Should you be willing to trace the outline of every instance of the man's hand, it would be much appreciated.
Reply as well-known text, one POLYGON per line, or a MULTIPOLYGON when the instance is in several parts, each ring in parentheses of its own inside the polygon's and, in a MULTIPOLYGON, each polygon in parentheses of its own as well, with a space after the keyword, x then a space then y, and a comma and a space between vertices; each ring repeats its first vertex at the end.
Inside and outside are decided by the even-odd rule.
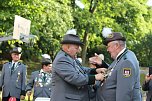
POLYGON ((25 98, 24 94, 23 96, 22 94, 20 97, 21 100, 24 100, 25 98))
POLYGON ((150 76, 148 73, 145 77, 145 81, 148 82, 151 80, 152 80, 152 73, 150 76))
POLYGON ((96 68, 96 65, 92 64, 90 64, 89 67, 92 68, 96 68))
POLYGON ((102 73, 97 74, 95 75, 95 79, 98 80, 103 81, 104 79, 104 74, 102 73))
POLYGON ((99 73, 104 73, 105 74, 107 70, 106 68, 100 68, 96 69, 96 72, 99 73))
POLYGON ((94 56, 90 58, 89 59, 89 63, 92 64, 96 64, 101 65, 102 63, 102 59, 99 57, 100 56, 95 53, 95 56, 94 56))
POLYGON ((27 96, 31 96, 32 91, 31 93, 31 91, 27 91, 27 96))

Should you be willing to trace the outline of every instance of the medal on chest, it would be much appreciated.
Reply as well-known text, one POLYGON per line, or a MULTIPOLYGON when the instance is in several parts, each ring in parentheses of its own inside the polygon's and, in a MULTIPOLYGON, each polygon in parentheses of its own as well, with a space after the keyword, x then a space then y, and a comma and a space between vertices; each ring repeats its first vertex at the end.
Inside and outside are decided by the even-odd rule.
POLYGON ((38 77, 35 78, 35 86, 38 87, 38 86, 41 87, 49 85, 51 82, 51 76, 49 74, 45 75, 42 73, 40 73, 38 77))

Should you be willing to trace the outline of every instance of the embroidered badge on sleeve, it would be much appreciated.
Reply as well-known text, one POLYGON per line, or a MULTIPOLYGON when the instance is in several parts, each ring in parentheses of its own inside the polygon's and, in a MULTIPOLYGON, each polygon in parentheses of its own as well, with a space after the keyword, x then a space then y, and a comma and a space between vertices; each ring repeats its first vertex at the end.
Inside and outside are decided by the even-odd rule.
POLYGON ((124 77, 130 77, 131 75, 131 68, 123 68, 123 73, 124 77))

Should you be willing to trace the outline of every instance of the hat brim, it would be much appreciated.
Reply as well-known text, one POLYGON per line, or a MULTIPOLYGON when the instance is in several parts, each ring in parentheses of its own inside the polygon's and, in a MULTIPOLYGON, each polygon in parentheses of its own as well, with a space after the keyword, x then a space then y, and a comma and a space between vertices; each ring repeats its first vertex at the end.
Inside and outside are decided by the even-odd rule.
POLYGON ((107 46, 109 42, 116 41, 120 41, 118 40, 125 41, 126 41, 126 38, 123 37, 119 39, 115 39, 107 40, 103 41, 103 44, 107 46))
POLYGON ((43 58, 41 62, 44 64, 52 64, 52 60, 47 58, 43 58))
POLYGON ((43 61, 45 62, 41 62, 47 64, 52 64, 51 60, 50 62, 48 61, 43 61))
POLYGON ((11 51, 10 50, 11 55, 13 53, 21 54, 23 52, 11 51))
POLYGON ((59 43, 64 44, 74 44, 82 46, 84 45, 82 42, 78 41, 63 41, 59 43))

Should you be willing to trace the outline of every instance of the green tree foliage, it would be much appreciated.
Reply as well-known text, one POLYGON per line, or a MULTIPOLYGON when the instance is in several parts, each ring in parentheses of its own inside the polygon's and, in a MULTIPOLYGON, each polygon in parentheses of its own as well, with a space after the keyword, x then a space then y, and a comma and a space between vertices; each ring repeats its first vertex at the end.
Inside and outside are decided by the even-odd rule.
POLYGON ((57 52, 60 48, 60 41, 63 35, 68 29, 72 28, 76 28, 79 34, 85 45, 82 48, 82 55, 83 63, 85 63, 85 59, 89 57, 94 55, 94 53, 104 53, 106 61, 111 62, 110 57, 106 50, 106 46, 102 45, 103 41, 101 32, 102 32, 103 27, 109 27, 113 29, 113 31, 117 31, 121 32, 127 39, 127 44, 129 49, 135 51, 142 65, 149 65, 151 60, 146 56, 150 53, 147 54, 143 51, 138 52, 143 45, 145 44, 148 46, 144 49, 152 50, 148 45, 149 36, 152 30, 152 8, 146 5, 147 0, 80 0, 85 6, 84 10, 75 5, 75 0, 3 0, 5 1, 0 0, 0 36, 6 36, 6 33, 12 32, 12 29, 15 15, 18 15, 30 20, 31 20, 31 34, 36 35, 38 40, 33 40, 30 44, 23 43, 17 40, 14 40, 1 43, 0 48, 2 56, 5 52, 7 53, 12 45, 17 42, 22 44, 22 47, 24 51, 23 58, 28 59, 37 60, 39 56, 43 53, 50 54, 53 59, 57 52))
POLYGON ((133 51, 134 50, 135 51, 138 58, 140 62, 140 65, 144 67, 144 66, 148 66, 146 67, 151 66, 152 66, 152 57, 151 59, 152 55, 152 43, 151 45, 152 41, 151 43, 152 37, 152 33, 150 33, 148 34, 140 40, 143 40, 139 43, 134 45, 133 51))
MULTIPOLYGON (((140 39, 146 35, 146 33, 149 33, 152 28, 151 25, 152 16, 151 15, 151 10, 146 4, 147 0, 88 0, 80 0, 85 4, 85 8, 83 10, 78 8, 78 6, 75 10, 74 15, 74 23, 76 28, 79 29, 79 33, 82 33, 82 37, 84 41, 86 46, 83 47, 89 47, 86 49, 87 48, 83 48, 84 50, 82 57, 83 59, 87 59, 86 58, 85 54, 91 54, 86 52, 91 52, 92 54, 92 50, 98 50, 99 48, 98 49, 99 45, 102 49, 103 48, 101 52, 105 52, 106 51, 104 47, 100 46, 102 43, 102 37, 101 32, 104 26, 105 27, 109 27, 113 29, 113 31, 117 31, 122 32, 127 39, 128 48, 133 49, 135 43, 140 43, 141 41, 140 39), (86 50, 88 49, 89 51, 86 50)), ((107 53, 102 53, 105 54, 107 57, 107 53)))
MULTIPOLYGON (((71 8, 69 5, 69 1, 67 0, 6 0, 4 1, 0 1, 0 34, 1 36, 4 35, 4 37, 7 30, 13 27, 14 17, 16 15, 18 15, 30 20, 31 20, 31 34, 33 34, 37 36, 39 40, 38 41, 37 43, 33 44, 34 43, 26 44, 26 43, 22 45, 23 50, 25 54, 23 54, 23 58, 24 57, 27 59, 37 58, 34 56, 39 56, 43 53, 47 53, 51 55, 52 57, 52 59, 58 50, 59 50, 60 46, 59 41, 60 43, 61 37, 66 31, 68 29, 72 27, 74 25, 72 24, 73 18, 71 14, 71 8)), ((14 44, 16 41, 12 40, 10 44, 14 44)), ((10 46, 3 47, 2 45, 0 48, 3 49, 10 46)), ((2 54, 4 53, 3 51, 2 54)))

